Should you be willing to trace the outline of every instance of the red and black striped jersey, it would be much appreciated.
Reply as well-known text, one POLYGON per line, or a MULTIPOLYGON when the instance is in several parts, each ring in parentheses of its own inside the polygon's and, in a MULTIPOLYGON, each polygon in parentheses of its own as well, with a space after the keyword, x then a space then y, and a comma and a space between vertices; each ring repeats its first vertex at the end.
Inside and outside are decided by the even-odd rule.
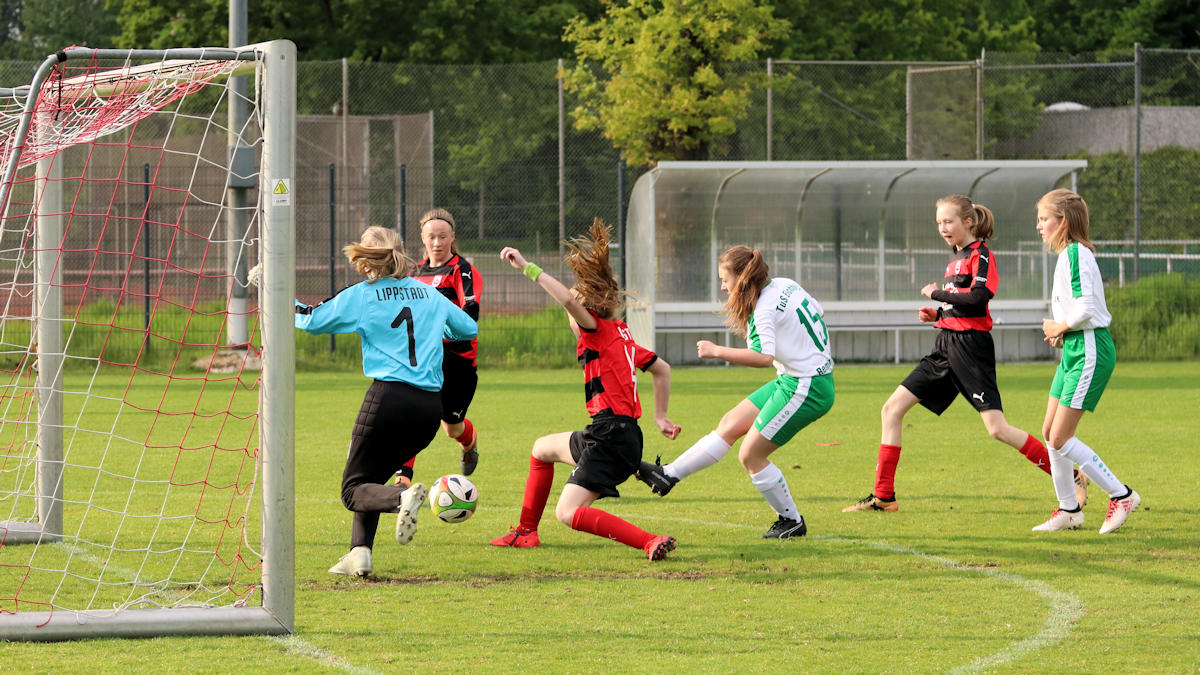
POLYGON ((613 414, 639 418, 642 412, 637 392, 637 380, 635 369, 646 370, 657 360, 657 355, 634 342, 629 329, 623 321, 602 319, 592 312, 597 322, 596 329, 589 331, 581 328, 580 335, 577 341, 577 358, 584 371, 586 404, 589 416, 595 417, 600 414, 613 414))
POLYGON ((960 331, 970 330, 989 331, 992 325, 988 304, 998 290, 998 271, 991 252, 984 241, 976 241, 953 253, 946 268, 944 287, 931 293, 932 299, 944 303, 938 311, 939 318, 935 325, 939 328, 960 331))
MULTIPOLYGON (((477 269, 459 254, 454 254, 445 264, 438 266, 431 266, 427 257, 418 264, 410 275, 415 279, 434 287, 442 294, 463 309, 473 320, 478 321, 480 312, 479 300, 482 282, 477 269)), ((467 360, 475 367, 477 352, 477 337, 467 341, 444 341, 445 350, 467 360)))

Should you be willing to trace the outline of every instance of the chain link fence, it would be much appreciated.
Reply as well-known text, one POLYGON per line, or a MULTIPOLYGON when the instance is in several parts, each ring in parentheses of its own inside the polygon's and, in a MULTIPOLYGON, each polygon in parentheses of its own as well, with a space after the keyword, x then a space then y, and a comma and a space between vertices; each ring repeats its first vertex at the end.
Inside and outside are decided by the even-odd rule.
MULTIPOLYGON (((641 169, 623 168, 619 153, 600 133, 575 130, 570 113, 580 102, 559 81, 560 62, 501 65, 415 65, 335 61, 299 63, 296 185, 298 293, 303 301, 319 301, 355 280, 339 251, 369 225, 389 225, 401 231, 411 253, 421 252, 417 222, 424 211, 438 205, 455 214, 459 248, 483 275, 480 359, 486 365, 572 364, 574 342, 563 315, 541 290, 497 258, 501 246, 514 245, 569 284, 573 281, 562 260, 562 239, 581 235, 597 216, 618 230, 613 262, 619 277, 624 269, 621 228, 628 196, 641 169)), ((1120 284, 1164 272, 1200 275, 1200 203, 1190 198, 1200 176, 1200 51, 1135 50, 1083 55, 988 53, 979 60, 955 63, 778 61, 731 64, 726 69, 769 73, 769 86, 752 93, 749 111, 734 134, 711 145, 711 160, 854 160, 1084 158, 1090 162, 1077 187, 1091 205, 1093 229, 1106 277, 1120 284)), ((5 62, 0 67, 17 85, 37 64, 5 62)), ((1033 227, 1032 204, 1028 223, 999 223, 997 228, 1033 227)))

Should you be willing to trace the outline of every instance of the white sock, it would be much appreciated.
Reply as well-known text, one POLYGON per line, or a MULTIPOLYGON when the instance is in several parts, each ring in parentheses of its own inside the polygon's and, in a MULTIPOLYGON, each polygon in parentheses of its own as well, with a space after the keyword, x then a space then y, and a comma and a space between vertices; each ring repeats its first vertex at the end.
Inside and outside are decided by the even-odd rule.
POLYGON ((1127 491, 1126 486, 1114 476, 1107 466, 1094 451, 1076 437, 1071 437, 1059 451, 1078 465, 1083 472, 1096 484, 1113 498, 1125 495, 1127 491))
POLYGON ((778 515, 793 520, 799 520, 799 513, 782 472, 774 463, 768 463, 767 467, 755 474, 750 475, 751 482, 762 494, 764 498, 778 515))
POLYGON ((715 464, 727 454, 731 447, 714 430, 700 439, 673 461, 663 467, 665 473, 675 478, 681 479, 715 464))
POLYGON ((1048 445, 1047 447, 1053 485, 1059 504, 1060 510, 1075 511, 1079 506, 1074 488, 1073 462, 1059 450, 1048 445))

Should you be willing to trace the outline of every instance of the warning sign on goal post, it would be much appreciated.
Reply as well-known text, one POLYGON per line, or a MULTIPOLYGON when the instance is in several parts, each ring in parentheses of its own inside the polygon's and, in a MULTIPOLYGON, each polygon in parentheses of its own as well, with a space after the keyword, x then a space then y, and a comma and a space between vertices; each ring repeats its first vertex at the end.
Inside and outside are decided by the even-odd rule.
POLYGON ((271 204, 276 206, 287 205, 291 204, 290 178, 279 178, 277 179, 272 179, 270 184, 272 188, 272 199, 271 204))

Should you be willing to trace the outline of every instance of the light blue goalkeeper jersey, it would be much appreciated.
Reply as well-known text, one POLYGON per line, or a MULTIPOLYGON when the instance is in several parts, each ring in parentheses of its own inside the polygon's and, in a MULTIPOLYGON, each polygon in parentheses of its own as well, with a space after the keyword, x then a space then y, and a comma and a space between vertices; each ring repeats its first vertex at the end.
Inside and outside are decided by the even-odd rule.
POLYGON ((297 301, 295 309, 295 326, 313 334, 356 333, 361 337, 363 370, 366 376, 378 380, 403 382, 424 390, 439 391, 442 387, 443 339, 459 341, 475 338, 478 331, 476 322, 460 308, 432 287, 410 278, 398 279, 390 277, 371 282, 364 281, 344 289, 333 297, 315 306, 305 305, 297 301))

